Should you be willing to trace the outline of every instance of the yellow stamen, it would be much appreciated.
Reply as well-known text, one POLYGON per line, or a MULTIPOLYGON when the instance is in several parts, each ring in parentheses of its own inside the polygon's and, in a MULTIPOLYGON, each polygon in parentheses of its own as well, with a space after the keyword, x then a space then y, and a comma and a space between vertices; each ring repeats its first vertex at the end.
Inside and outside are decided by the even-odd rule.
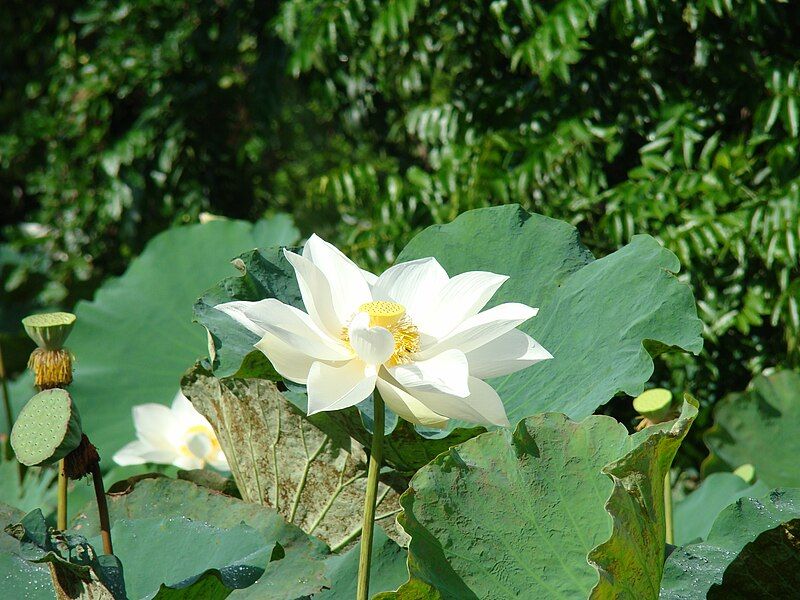
POLYGON ((35 386, 41 390, 68 386, 72 381, 72 357, 69 351, 65 349, 50 350, 42 348, 37 348, 31 353, 27 367, 32 370, 35 376, 35 386))
MULTIPOLYGON (((419 351, 419 332, 406 314, 406 310, 401 304, 390 301, 373 301, 362 304, 357 311, 369 314, 371 327, 379 326, 385 328, 391 332, 394 338, 395 344, 394 352, 385 364, 390 366, 410 362, 412 354, 419 351)), ((349 330, 346 326, 342 332, 342 339, 349 347, 349 330)))

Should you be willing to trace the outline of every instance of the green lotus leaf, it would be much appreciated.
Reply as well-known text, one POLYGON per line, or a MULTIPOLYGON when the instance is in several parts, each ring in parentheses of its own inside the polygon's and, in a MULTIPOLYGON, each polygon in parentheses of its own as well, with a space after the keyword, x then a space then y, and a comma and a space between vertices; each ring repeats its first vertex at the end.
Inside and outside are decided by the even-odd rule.
POLYGON ((653 361, 645 346, 652 350, 677 347, 697 354, 702 347, 701 326, 690 287, 674 277, 680 267, 677 257, 648 235, 637 235, 619 251, 596 260, 579 241, 577 229, 566 223, 528 212, 515 205, 467 211, 448 225, 432 226, 417 235, 399 255, 398 262, 434 255, 450 276, 472 270, 484 270, 511 276, 487 306, 518 301, 539 308, 539 314, 520 327, 552 353, 553 359, 490 382, 502 398, 512 423, 539 412, 558 411, 574 419, 583 419, 620 392, 637 397, 653 372, 653 361))
MULTIPOLYGON (((166 588, 185 590, 196 584, 207 587, 202 581, 211 572, 220 581, 225 598, 231 590, 249 587, 262 575, 274 549, 274 542, 265 539, 259 532, 243 523, 229 528, 220 528, 208 523, 181 516, 157 517, 131 519, 120 518, 111 522, 115 552, 125 567, 125 580, 129 599, 158 597, 159 590, 166 588)), ((95 546, 100 547, 101 541, 98 535, 90 540, 95 546)))
MULTIPOLYGON (((374 533, 370 575, 370 593, 375 594, 384 590, 394 590, 407 579, 407 551, 388 538, 382 527, 376 527, 374 533)), ((360 542, 343 555, 332 555, 326 562, 326 572, 329 582, 328 587, 314 596, 314 600, 351 600, 356 597, 360 542)))
MULTIPOLYGON (((243 575, 247 576, 256 573, 249 567, 259 567, 262 572, 254 585, 233 591, 230 598, 245 599, 295 600, 317 594, 351 577, 347 565, 357 565, 357 547, 342 555, 332 554, 324 542, 285 522, 275 510, 220 494, 184 481, 163 477, 132 482, 126 493, 110 494, 108 498, 115 551, 124 565, 127 589, 131 599, 140 590, 156 590, 163 582, 173 589, 189 579, 194 585, 203 584, 202 574, 213 567, 227 575, 235 575, 238 567, 244 566, 243 575), (221 546, 214 541, 216 535, 240 539, 240 545, 221 546), (172 527, 172 541, 162 539, 157 527, 172 527), (143 543, 142 539, 158 539, 159 543, 143 543), (197 552, 186 552, 191 547, 197 552)), ((381 531, 376 537, 383 557, 376 568, 375 592, 396 588, 404 579, 405 553, 381 531)), ((73 526, 91 540, 99 536, 95 505, 89 504, 73 526)))
POLYGON ((19 540, 1 530, 8 525, 19 523, 25 516, 25 512, 11 506, 0 504, 0 581, 2 581, 2 591, 22 600, 53 600, 53 589, 49 570, 46 564, 31 562, 23 555, 19 540))
POLYGON ((268 360, 259 352, 254 349, 254 344, 259 341, 259 337, 238 324, 229 316, 214 308, 216 305, 234 300, 256 301, 265 298, 277 298, 287 304, 304 309, 298 285, 292 268, 279 247, 247 251, 233 262, 241 273, 226 278, 209 289, 194 304, 194 319, 208 329, 213 346, 214 373, 220 378, 236 374, 242 376, 256 375, 278 377, 268 360))
POLYGON ((432 586, 418 579, 412 578, 395 591, 385 592, 374 596, 372 600, 442 600, 443 596, 432 586))
MULTIPOLYGON (((19 523, 5 527, 5 533, 19 541, 19 557, 31 563, 38 564, 49 563, 53 570, 58 587, 57 597, 106 600, 126 600, 126 592, 120 562, 115 556, 98 554, 82 535, 72 532, 57 532, 47 526, 44 515, 37 509, 27 514, 19 523)), ((4 587, 4 592, 11 593, 15 597, 29 597, 28 582, 15 582, 15 589, 4 587)), ((40 589, 37 582, 33 594, 37 596, 40 589)))
POLYGON ((760 479, 752 484, 745 481, 739 476, 732 473, 719 472, 710 474, 695 491, 673 505, 674 543, 678 546, 706 538, 715 520, 722 510, 740 498, 762 497, 770 490, 760 479))
POLYGON ((115 553, 126 556, 127 567, 124 571, 118 557, 98 554, 95 549, 102 543, 99 539, 87 540, 75 531, 55 532, 47 527, 41 511, 36 510, 25 516, 19 524, 7 527, 6 531, 19 540, 16 555, 19 562, 6 578, 11 583, 2 590, 20 599, 53 598, 54 584, 47 569, 33 571, 33 577, 21 580, 18 575, 31 572, 22 565, 34 566, 49 562, 57 572, 59 592, 65 597, 89 600, 179 599, 202 598, 206 600, 221 600, 229 596, 232 590, 251 585, 263 572, 263 566, 252 566, 241 562, 259 562, 268 551, 263 545, 263 539, 244 524, 225 530, 216 530, 206 524, 193 522, 181 518, 171 519, 156 518, 118 521, 115 525, 115 553), (234 556, 241 556, 240 563, 220 568, 208 568, 197 574, 198 564, 226 563, 234 556), (171 585, 152 583, 161 576, 172 581, 187 573, 191 575, 171 585), (165 564, 156 558, 165 554, 180 558, 165 564), (186 552, 190 542, 206 549, 202 552, 186 552))
MULTIPOLYGON (((214 427, 244 500, 276 508, 285 519, 335 547, 347 542, 361 525, 363 502, 366 484, 365 460, 351 456, 351 440, 347 435, 332 436, 324 433, 313 424, 319 419, 316 415, 307 420, 304 412, 287 400, 272 381, 248 378, 218 378, 200 365, 195 365, 182 379, 182 391, 214 427)), ((395 516, 399 509, 397 492, 382 482, 379 486, 378 522, 386 528, 395 528, 395 516)))
POLYGON ((218 472, 207 469, 194 469, 190 470, 178 470, 176 474, 177 478, 182 480, 189 481, 199 486, 205 487, 216 492, 241 499, 241 493, 235 481, 232 477, 222 475, 218 472))
POLYGON ((757 376, 750 384, 745 392, 730 394, 716 405, 714 411, 714 426, 705 434, 704 439, 712 454, 703 465, 707 473, 711 464, 717 470, 727 467, 729 471, 744 464, 754 465, 757 477, 769 487, 800 487, 800 472, 797 468, 796 456, 800 456, 800 438, 797 434, 800 429, 800 374, 792 371, 780 371, 768 376, 757 376))
POLYGON ((209 570, 192 582, 189 586, 178 588, 162 585, 153 600, 222 600, 231 596, 231 591, 223 582, 221 572, 217 570, 209 570))
MULTIPOLYGON (((383 591, 396 589, 407 577, 406 564, 407 552, 388 537, 379 525, 374 532, 370 584, 371 594, 378 594, 383 591)), ((322 562, 317 564, 321 569, 325 583, 313 596, 313 600, 351 600, 356 597, 360 542, 344 553, 339 555, 333 554, 326 557, 322 562)), ((235 591, 230 597, 234 600, 307 600, 310 587, 303 583, 303 571, 295 572, 289 564, 282 565, 279 561, 271 564, 277 572, 269 578, 264 578, 249 588, 235 591)))
MULTIPOLYGON (((236 271, 227 261, 251 247, 293 243, 299 236, 289 217, 280 215, 255 224, 223 220, 171 229, 153 238, 120 278, 106 281, 97 292, 92 302, 79 302, 76 308, 77 324, 69 339, 69 348, 76 356, 74 380, 70 390, 80 407, 84 429, 105 459, 101 464, 106 468, 111 467, 111 454, 136 437, 130 412, 133 405, 149 402, 170 403, 179 388, 181 377, 186 368, 208 352, 207 336, 203 329, 192 323, 191 306, 199 294, 228 273, 236 271)), ((11 386, 12 398, 17 409, 31 396, 32 378, 24 376, 11 386)))
MULTIPOLYGON (((490 381, 502 397, 512 423, 537 412, 555 410, 580 420, 621 391, 636 397, 654 370, 650 351, 676 347, 697 353, 702 346, 701 329, 690 288, 674 277, 680 266, 675 256, 648 236, 637 236, 621 250, 596 261, 580 242, 574 226, 527 212, 516 206, 503 206, 466 212, 448 225, 431 227, 416 236, 398 258, 398 262, 434 255, 451 276, 470 270, 486 270, 511 276, 489 304, 517 301, 541 308, 539 314, 522 327, 554 354, 555 358, 511 375, 490 381)), ((243 274, 222 281, 206 293, 195 306, 195 318, 209 329, 214 342, 215 374, 229 376, 245 366, 250 376, 277 377, 271 367, 252 368, 261 360, 251 354, 257 337, 212 307, 231 300, 257 300, 271 296, 299 308, 303 307, 291 267, 276 248, 242 255, 238 263, 243 274)), ((387 415, 386 463, 400 470, 413 471, 450 446, 470 438, 483 429, 453 420, 445 431, 406 427, 391 413, 387 415)), ((344 431, 363 444, 369 444, 371 400, 349 410, 337 411, 319 426, 328 431, 344 431)), ((302 388, 294 385, 295 394, 286 396, 303 409, 302 388)))
POLYGON ((560 414, 546 413, 524 419, 513 432, 502 430, 486 433, 449 450, 418 471, 400 502, 404 510, 398 521, 411 536, 408 565, 411 580, 391 598, 416 598, 471 599, 615 597, 648 598, 656 596, 662 572, 664 551, 663 480, 672 460, 698 411, 694 403, 686 401, 679 419, 629 435, 621 424, 607 416, 591 416, 577 423, 560 414))
POLYGON ((797 540, 800 535, 800 490, 796 489, 774 490, 762 498, 742 498, 725 508, 716 519, 706 540, 677 549, 667 558, 660 596, 663 600, 700 600, 705 598, 732 600, 759 598, 794 598, 800 585, 800 547, 797 540))

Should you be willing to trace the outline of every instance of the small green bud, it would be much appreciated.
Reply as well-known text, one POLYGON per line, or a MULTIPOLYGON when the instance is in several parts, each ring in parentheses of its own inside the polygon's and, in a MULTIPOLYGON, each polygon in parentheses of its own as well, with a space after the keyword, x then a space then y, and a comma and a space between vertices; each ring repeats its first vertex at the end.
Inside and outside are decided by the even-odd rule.
POLYGON ((62 312, 36 314, 23 318, 22 323, 27 334, 39 347, 48 350, 58 350, 62 348, 64 343, 72 329, 76 320, 76 316, 70 313, 62 312))
POLYGON ((645 391, 634 399, 633 404, 634 409, 643 417, 652 423, 657 423, 666 419, 670 414, 672 407, 672 393, 668 390, 661 388, 656 388, 645 391))
POLYGON ((82 439, 81 420, 76 407, 67 391, 57 388, 43 391, 31 398, 21 411, 13 427, 10 439, 11 444, 19 461, 26 466, 36 466, 53 464, 77 448, 82 439))

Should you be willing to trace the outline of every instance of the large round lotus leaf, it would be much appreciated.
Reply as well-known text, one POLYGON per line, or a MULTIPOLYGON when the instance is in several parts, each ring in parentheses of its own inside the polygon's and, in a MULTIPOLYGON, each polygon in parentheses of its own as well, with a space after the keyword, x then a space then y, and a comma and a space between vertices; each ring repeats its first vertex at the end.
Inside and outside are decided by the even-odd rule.
POLYGON ((533 416, 520 423, 514 433, 504 430, 486 433, 449 450, 418 471, 400 502, 404 510, 398 520, 411 537, 408 562, 411 581, 393 597, 406 600, 418 597, 420 581, 432 586, 444 600, 502 600, 520 598, 653 598, 661 578, 664 552, 663 482, 675 453, 697 413, 696 405, 686 402, 679 419, 630 436, 619 422, 607 416, 590 416, 578 424, 555 412, 533 416))
MULTIPOLYGON (((292 244, 299 235, 288 217, 278 216, 255 224, 238 221, 217 221, 171 229, 153 238, 121 277, 107 281, 97 292, 93 301, 79 303, 76 308, 77 324, 69 339, 68 347, 76 356, 74 381, 70 388, 80 407, 85 431, 102 455, 109 458, 100 464, 108 468, 113 453, 135 437, 131 413, 132 406, 148 402, 169 404, 178 390, 182 373, 199 358, 207 354, 207 336, 202 327, 192 323, 192 305, 199 294, 219 279, 236 271, 229 260, 249 248, 268 245, 292 244)), ((26 375, 12 385, 13 401, 18 408, 31 394, 32 381, 26 375)))
POLYGON ((11 444, 19 461, 26 466, 43 465, 51 464, 63 458, 80 444, 82 433, 80 416, 69 393, 62 389, 51 389, 39 393, 29 400, 18 416, 14 424, 10 438, 11 444))
POLYGON ((755 377, 746 392, 729 395, 716 405, 714 412, 714 425, 706 434, 704 439, 712 454, 708 462, 728 466, 731 470, 745 464, 752 464, 759 479, 770 487, 800 487, 800 470, 797 466, 800 450, 800 374, 790 371, 781 371, 771 375, 755 377))
MULTIPOLYGON (((677 258, 649 236, 637 236, 622 249, 597 261, 579 241, 577 230, 566 223, 524 211, 518 206, 503 206, 466 212, 448 225, 430 227, 414 238, 398 258, 398 262, 434 255, 451 276, 469 270, 486 270, 511 276, 488 305, 520 301, 540 309, 539 314, 521 327, 551 351, 555 358, 508 376, 491 380, 503 400, 512 424, 530 415, 550 410, 566 413, 570 418, 582 419, 621 391, 633 396, 640 394, 653 371, 651 352, 677 347, 697 353, 702 346, 701 327, 690 288, 674 276, 680 267, 677 258)), ((299 308, 303 307, 291 267, 277 251, 269 250, 241 256, 245 271, 241 277, 227 279, 208 291, 196 305, 196 318, 211 331, 215 344, 218 376, 234 374, 252 350, 257 338, 224 314, 211 308, 221 302, 275 297, 299 308)), ((450 446, 481 431, 468 423, 452 420, 445 431, 400 426, 386 441, 385 461, 402 470, 414 470, 450 446)), ((356 409, 331 412, 332 424, 367 445, 371 403, 367 400, 356 409)), ((393 431, 398 422, 395 415, 387 414, 387 431, 393 431)), ((263 368, 248 376, 276 377, 273 371, 263 368)), ((302 400, 288 396, 302 406, 302 400)))
POLYGON ((761 480, 751 484, 747 482, 737 475, 730 473, 713 473, 706 478, 697 489, 681 500, 675 503, 673 513, 674 543, 678 546, 706 538, 716 518, 723 509, 740 498, 753 497, 761 497, 770 490, 761 480))
POLYGON ((629 245, 597 261, 579 241, 576 229, 566 223, 528 212, 515 205, 469 211, 447 225, 430 227, 414 238, 397 258, 399 262, 433 255, 451 276, 474 269, 510 275, 487 307, 506 302, 520 302, 540 309, 538 315, 519 327, 548 349, 555 358, 490 382, 501 396, 512 424, 529 415, 546 411, 559 411, 577 420, 589 415, 620 391, 634 397, 642 392, 655 367, 645 344, 651 349, 676 347, 696 353, 702 348, 701 325, 690 288, 675 277, 680 268, 677 257, 648 235, 635 235, 629 245))
MULTIPOLYGON (((172 585, 212 568, 221 569, 223 576, 252 573, 249 569, 239 570, 225 566, 260 566, 264 571, 254 586, 235 591, 231 597, 242 600, 294 600, 311 596, 333 600, 353 598, 358 561, 358 546, 341 555, 332 555, 326 544, 284 521, 275 510, 219 494, 185 481, 160 478, 137 481, 127 493, 109 495, 108 499, 115 549, 125 568, 128 595, 132 598, 142 597, 140 592, 157 588, 159 582, 172 585), (240 544, 227 545, 228 541, 235 542, 238 535, 240 544), (161 539, 168 534, 170 539, 161 539)), ((394 589, 405 579, 405 553, 381 531, 377 529, 375 541, 376 562, 373 566, 373 592, 394 589)), ((74 527, 92 541, 99 535, 95 504, 89 504, 74 527)))
MULTIPOLYGON (((112 526, 115 553, 125 566, 125 580, 128 597, 134 599, 151 598, 163 583, 169 587, 185 587, 210 570, 216 569, 225 587, 236 589, 249 587, 261 576, 274 548, 274 541, 265 539, 254 529, 244 524, 235 525, 228 528, 220 528, 208 523, 177 516, 171 517, 157 517, 115 520, 112 526)), ((95 548, 102 548, 100 536, 88 540, 95 548)))
POLYGON ((800 489, 775 490, 764 497, 740 499, 721 512, 714 523, 706 541, 678 548, 667 559, 660 594, 661 600, 747 600, 757 598, 797 598, 800 587, 800 547, 797 540, 800 535, 800 489))

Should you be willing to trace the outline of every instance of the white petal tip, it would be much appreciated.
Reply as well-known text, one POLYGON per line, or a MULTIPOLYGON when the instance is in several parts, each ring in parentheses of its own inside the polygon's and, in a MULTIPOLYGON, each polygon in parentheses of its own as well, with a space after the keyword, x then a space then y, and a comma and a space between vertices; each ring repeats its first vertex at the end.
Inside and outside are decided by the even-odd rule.
POLYGON ((217 310, 226 314, 230 314, 234 310, 232 308, 227 305, 230 303, 224 303, 216 305, 213 308, 217 310))
POLYGON ((453 389, 448 391, 450 394, 459 398, 466 398, 470 395, 470 391, 468 387, 461 389, 453 389))

